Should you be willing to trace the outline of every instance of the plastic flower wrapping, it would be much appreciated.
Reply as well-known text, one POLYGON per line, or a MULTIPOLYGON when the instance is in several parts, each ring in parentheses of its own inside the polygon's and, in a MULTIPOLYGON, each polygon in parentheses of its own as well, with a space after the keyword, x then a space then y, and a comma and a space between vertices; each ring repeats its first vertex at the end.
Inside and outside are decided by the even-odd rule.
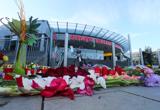
POLYGON ((155 74, 153 70, 147 67, 145 68, 144 69, 144 73, 146 77, 144 78, 144 82, 145 86, 155 87, 156 86, 160 86, 160 76, 155 74))

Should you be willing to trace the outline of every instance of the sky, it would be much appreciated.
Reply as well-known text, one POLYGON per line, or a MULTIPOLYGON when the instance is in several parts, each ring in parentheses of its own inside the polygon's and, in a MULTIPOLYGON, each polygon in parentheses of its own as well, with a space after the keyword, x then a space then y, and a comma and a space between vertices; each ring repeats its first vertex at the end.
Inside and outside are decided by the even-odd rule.
MULTIPOLYGON (((28 18, 32 16, 36 18, 47 20, 51 22, 56 21, 66 22, 66 21, 70 22, 93 25, 107 29, 123 35, 127 37, 129 33, 131 40, 132 51, 138 51, 140 47, 141 48, 144 49, 149 46, 150 47, 154 50, 160 49, 160 0, 23 0, 25 9, 26 18, 28 18)), ((0 0, 0 17, 18 18, 18 16, 17 12, 19 11, 17 6, 16 4, 16 0, 0 0)))

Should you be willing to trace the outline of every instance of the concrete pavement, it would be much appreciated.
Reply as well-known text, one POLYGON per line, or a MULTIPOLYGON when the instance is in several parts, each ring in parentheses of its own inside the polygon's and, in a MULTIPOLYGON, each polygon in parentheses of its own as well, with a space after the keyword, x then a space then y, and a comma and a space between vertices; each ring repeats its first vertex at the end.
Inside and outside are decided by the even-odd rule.
POLYGON ((158 110, 160 107, 160 87, 149 88, 145 87, 115 87, 117 88, 112 88, 102 89, 99 91, 95 91, 94 95, 90 97, 88 96, 84 96, 76 95, 76 97, 74 101, 71 100, 67 98, 61 97, 45 98, 44 102, 44 106, 45 107, 41 108, 42 100, 40 96, 28 97, 20 97, 8 98, 1 97, 0 100, 7 101, 9 101, 4 105, 0 106, 0 110, 117 110, 158 110))

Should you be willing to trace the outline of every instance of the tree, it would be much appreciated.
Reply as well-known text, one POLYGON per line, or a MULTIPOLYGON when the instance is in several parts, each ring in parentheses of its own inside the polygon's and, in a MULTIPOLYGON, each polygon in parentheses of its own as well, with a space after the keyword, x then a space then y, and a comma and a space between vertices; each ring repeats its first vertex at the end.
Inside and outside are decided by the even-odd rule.
POLYGON ((19 43, 18 50, 16 57, 16 62, 14 68, 14 72, 20 74, 25 74, 25 72, 24 68, 26 64, 26 57, 27 45, 28 45, 32 46, 35 42, 36 44, 36 35, 38 32, 37 28, 40 26, 40 23, 38 23, 38 19, 33 19, 32 15, 31 17, 30 17, 28 22, 23 19, 20 18, 20 20, 15 19, 11 19, 13 20, 11 21, 10 22, 8 18, 5 19, 8 21, 8 24, 4 24, 1 18, 1 22, 12 32, 16 35, 17 35, 19 39, 19 43), (26 32, 23 32, 24 31, 26 32))
POLYGON ((152 65, 153 63, 153 56, 152 49, 149 47, 148 46, 145 50, 144 52, 143 50, 143 57, 145 66, 146 65, 152 65))

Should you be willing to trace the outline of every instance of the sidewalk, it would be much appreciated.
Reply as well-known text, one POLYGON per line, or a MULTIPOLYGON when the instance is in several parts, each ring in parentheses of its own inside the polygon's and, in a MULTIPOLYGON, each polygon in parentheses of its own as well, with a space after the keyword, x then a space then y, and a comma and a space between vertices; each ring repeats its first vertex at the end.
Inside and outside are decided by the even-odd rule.
POLYGON ((103 90, 97 91, 96 90, 94 95, 90 97, 88 96, 83 96, 77 95, 74 101, 71 100, 67 98, 61 97, 46 98, 44 101, 44 108, 41 108, 42 100, 40 96, 26 97, 5 98, 0 97, 0 103, 1 103, 2 100, 7 102, 6 104, 2 105, 0 104, 0 109, 1 110, 158 110, 160 106, 160 87, 149 88, 145 87, 117 87, 115 88, 110 88, 103 90))

